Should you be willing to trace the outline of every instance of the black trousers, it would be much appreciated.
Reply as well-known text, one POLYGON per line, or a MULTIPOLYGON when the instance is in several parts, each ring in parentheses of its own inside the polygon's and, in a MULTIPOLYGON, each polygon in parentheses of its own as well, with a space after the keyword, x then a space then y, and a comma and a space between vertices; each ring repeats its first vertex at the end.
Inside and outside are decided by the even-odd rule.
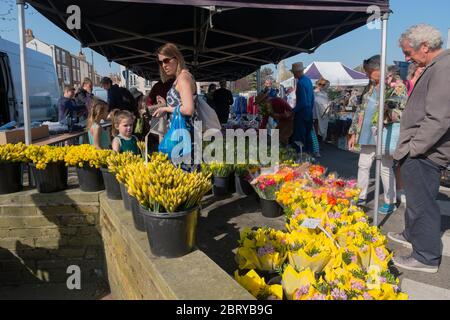
POLYGON ((441 234, 441 219, 440 208, 437 202, 437 197, 439 192, 441 172, 442 168, 430 160, 421 158, 408 158, 402 163, 401 170, 407 201, 407 206, 405 214, 405 229, 403 235, 413 245, 413 258, 427 265, 438 266, 440 263, 442 251, 441 234))

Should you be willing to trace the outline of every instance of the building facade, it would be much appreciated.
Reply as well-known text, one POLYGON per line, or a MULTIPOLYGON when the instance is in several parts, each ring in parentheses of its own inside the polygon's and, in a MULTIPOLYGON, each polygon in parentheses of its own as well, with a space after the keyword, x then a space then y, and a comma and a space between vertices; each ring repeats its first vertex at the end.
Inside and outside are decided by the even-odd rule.
MULTIPOLYGON (((130 89, 134 87, 145 95, 149 94, 151 90, 152 86, 154 82, 151 81, 139 76, 131 71, 129 71, 128 76, 128 85, 130 89)), ((126 74, 126 69, 124 66, 120 66, 120 74, 124 76, 121 79, 119 85, 123 87, 127 87, 126 74)))
POLYGON ((84 78, 90 78, 93 82, 93 86, 100 86, 101 76, 97 73, 95 71, 92 65, 87 60, 84 54, 81 52, 77 55, 72 54, 67 50, 58 46, 48 44, 34 37, 33 33, 31 29, 26 29, 26 37, 27 47, 48 55, 52 57, 58 79, 60 89, 62 90, 65 85, 71 85, 76 88, 80 87, 84 78))

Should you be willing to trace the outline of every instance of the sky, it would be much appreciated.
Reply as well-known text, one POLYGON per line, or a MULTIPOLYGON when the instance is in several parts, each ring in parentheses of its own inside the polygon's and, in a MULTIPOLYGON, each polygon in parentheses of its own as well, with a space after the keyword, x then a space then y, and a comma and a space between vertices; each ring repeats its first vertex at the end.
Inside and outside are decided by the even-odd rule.
MULTIPOLYGON (((449 27, 450 29, 450 0, 391 0, 391 8, 393 13, 390 17, 388 29, 388 63, 391 64, 395 61, 403 61, 404 57, 398 45, 399 36, 410 26, 420 23, 426 23, 436 26, 441 32, 446 41, 449 27)), ((370 30, 364 26, 323 45, 313 54, 302 54, 289 58, 285 62, 288 67, 293 63, 301 61, 306 65, 314 61, 339 61, 352 68, 361 64, 364 59, 381 52, 381 30, 370 30)), ((79 42, 54 25, 44 17, 37 12, 30 6, 26 11, 26 28, 31 28, 36 38, 50 44, 55 44, 68 50, 75 54, 79 52, 80 48, 79 42)), ((19 39, 17 23, 17 18, 16 0, 0 0, 0 37, 18 43, 19 39)), ((102 75, 119 72, 119 66, 115 63, 110 64, 105 58, 94 52, 94 62, 96 70, 102 75)), ((88 60, 91 63, 91 49, 82 49, 88 60)))

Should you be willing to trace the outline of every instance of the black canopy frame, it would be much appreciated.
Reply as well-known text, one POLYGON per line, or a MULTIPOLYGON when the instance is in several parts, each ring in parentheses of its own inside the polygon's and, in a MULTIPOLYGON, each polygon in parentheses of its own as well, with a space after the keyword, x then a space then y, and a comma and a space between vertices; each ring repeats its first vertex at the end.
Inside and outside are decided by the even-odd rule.
POLYGON ((371 6, 377 6, 382 14, 389 11, 389 0, 358 1, 354 0, 307 0, 303 1, 289 0, 252 0, 248 1, 228 0, 135 0, 131 1, 113 0, 29 0, 29 4, 55 24, 79 40, 83 47, 89 47, 105 57, 111 62, 116 62, 125 66, 137 74, 151 80, 159 78, 158 67, 155 54, 157 48, 168 41, 178 45, 197 80, 204 81, 221 79, 236 80, 256 70, 262 65, 274 63, 300 53, 313 53, 324 43, 366 24, 371 13, 366 10, 371 6), (78 5, 81 10, 81 30, 69 30, 65 21, 71 15, 66 12, 69 5, 78 5))

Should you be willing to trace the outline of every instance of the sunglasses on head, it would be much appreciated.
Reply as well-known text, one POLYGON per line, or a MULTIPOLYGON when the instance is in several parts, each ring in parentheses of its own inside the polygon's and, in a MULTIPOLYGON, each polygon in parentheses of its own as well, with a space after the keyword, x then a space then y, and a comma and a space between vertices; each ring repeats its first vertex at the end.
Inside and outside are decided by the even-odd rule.
POLYGON ((175 58, 166 58, 162 60, 158 60, 158 64, 161 66, 163 66, 163 64, 167 64, 170 63, 171 60, 175 58))

